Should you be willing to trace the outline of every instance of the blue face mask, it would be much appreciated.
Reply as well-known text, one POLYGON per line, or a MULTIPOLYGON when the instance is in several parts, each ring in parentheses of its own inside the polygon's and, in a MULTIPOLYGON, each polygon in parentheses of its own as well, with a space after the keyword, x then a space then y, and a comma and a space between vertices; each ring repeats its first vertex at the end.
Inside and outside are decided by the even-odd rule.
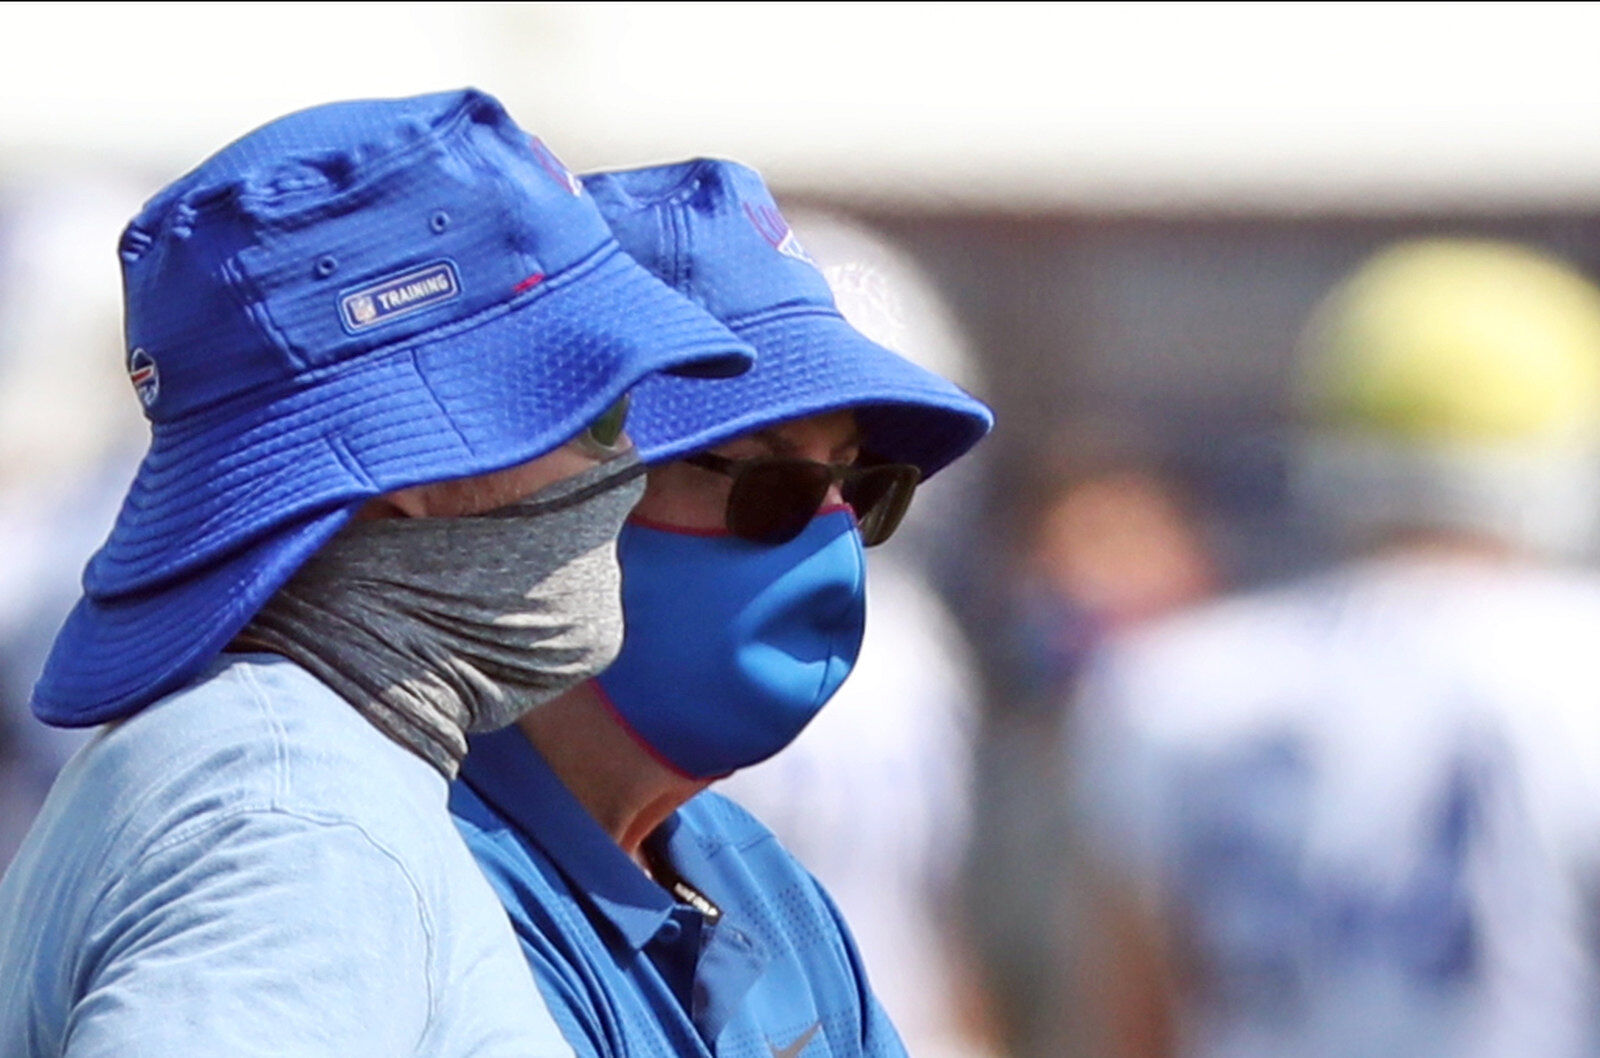
POLYGON ((848 509, 821 514, 795 539, 776 546, 751 543, 729 535, 710 535, 628 523, 619 537, 618 552, 623 574, 624 645, 616 662, 598 678, 599 686, 625 723, 666 763, 691 778, 712 779, 768 758, 791 742, 838 688, 855 663, 865 626, 864 563, 861 539, 848 509))

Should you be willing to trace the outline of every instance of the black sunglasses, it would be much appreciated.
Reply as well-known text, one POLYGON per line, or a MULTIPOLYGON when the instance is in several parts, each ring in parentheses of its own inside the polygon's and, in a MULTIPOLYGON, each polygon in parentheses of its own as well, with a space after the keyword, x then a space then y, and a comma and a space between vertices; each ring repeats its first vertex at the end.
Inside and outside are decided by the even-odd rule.
POLYGON ((683 462, 733 478, 726 511, 726 526, 733 535, 756 543, 775 544, 795 539, 816 514, 833 484, 839 484, 842 497, 854 512, 865 546, 874 546, 889 539, 906 513, 921 475, 917 466, 896 463, 834 464, 789 457, 761 457, 737 460, 706 452, 686 457, 683 462))

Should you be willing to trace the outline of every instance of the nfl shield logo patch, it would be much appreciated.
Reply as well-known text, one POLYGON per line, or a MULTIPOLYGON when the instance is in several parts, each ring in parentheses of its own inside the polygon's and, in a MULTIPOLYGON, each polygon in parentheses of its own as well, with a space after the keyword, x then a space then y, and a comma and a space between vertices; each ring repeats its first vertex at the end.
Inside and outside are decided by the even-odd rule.
POLYGON ((159 395, 159 373, 155 360, 141 348, 135 348, 128 358, 129 377, 142 404, 147 408, 151 407, 159 395))
POLYGON ((363 294, 350 298, 349 309, 352 322, 358 326, 370 323, 377 318, 377 309, 371 297, 363 294))

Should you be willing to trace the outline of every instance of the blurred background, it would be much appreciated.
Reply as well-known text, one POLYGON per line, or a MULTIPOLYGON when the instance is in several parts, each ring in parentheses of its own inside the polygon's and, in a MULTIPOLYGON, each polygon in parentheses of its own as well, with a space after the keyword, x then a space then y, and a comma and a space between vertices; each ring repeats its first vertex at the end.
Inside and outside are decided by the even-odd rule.
MULTIPOLYGON (((107 529, 146 438, 122 365, 116 236, 144 199, 226 141, 284 112, 336 98, 408 94, 468 84, 493 92, 576 171, 712 154, 760 168, 857 324, 988 398, 1001 424, 974 456, 925 488, 909 529, 876 557, 870 660, 795 751, 733 783, 842 897, 878 986, 917 1054, 1018 1056, 1170 1051, 1167 1029, 1104 1029, 1095 989, 1070 986, 1092 960, 1078 878, 1088 874, 1067 749, 1078 678, 1110 642, 1218 595, 1278 585, 1333 562, 1338 540, 1289 488, 1297 430, 1296 360, 1307 319, 1331 288, 1374 252, 1403 238, 1465 236, 1515 242, 1600 276, 1600 85, 1592 61, 1600 8, 1558 4, 393 4, 8 5, 0 10, 0 495, 0 862, 7 861, 53 774, 83 736, 46 730, 27 715, 28 691, 89 554, 107 529)), ((1134 1012, 1137 1026, 1167 1026, 1170 1012, 1134 1012)))

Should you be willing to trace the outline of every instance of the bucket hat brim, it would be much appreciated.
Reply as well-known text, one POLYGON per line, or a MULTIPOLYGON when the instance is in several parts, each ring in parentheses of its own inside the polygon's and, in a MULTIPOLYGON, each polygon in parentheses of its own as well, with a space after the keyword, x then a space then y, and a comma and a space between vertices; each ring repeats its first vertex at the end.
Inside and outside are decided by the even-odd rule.
POLYGON ((296 525, 280 527, 268 546, 253 547, 218 562, 184 580, 153 591, 133 593, 102 603, 88 596, 81 597, 60 630, 32 699, 33 712, 42 722, 63 727, 90 726, 124 717, 188 683, 222 652, 266 600, 327 540, 351 519, 354 509, 327 510, 296 525))
POLYGON ((666 462, 782 422, 845 408, 855 409, 867 450, 877 457, 918 466, 924 480, 973 447, 994 424, 988 407, 954 384, 865 337, 836 312, 813 309, 730 323, 730 329, 757 349, 758 365, 742 377, 709 385, 694 380, 656 377, 636 390, 630 429, 643 457, 651 463, 666 462))

